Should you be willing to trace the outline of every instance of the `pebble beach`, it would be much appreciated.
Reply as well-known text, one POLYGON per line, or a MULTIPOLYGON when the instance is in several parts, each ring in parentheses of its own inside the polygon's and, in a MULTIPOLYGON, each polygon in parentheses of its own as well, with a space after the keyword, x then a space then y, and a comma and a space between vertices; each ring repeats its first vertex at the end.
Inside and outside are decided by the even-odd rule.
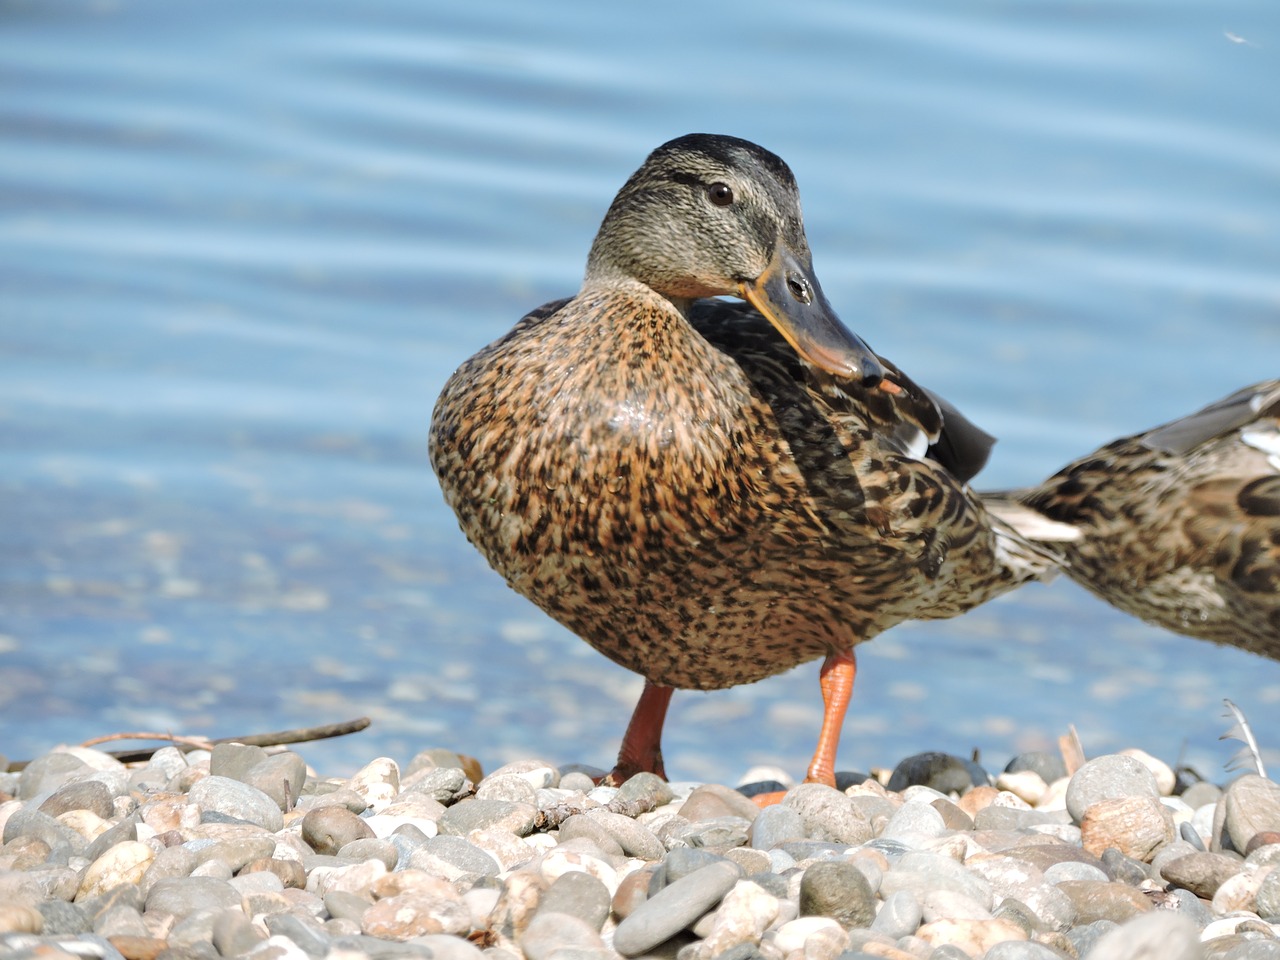
POLYGON ((768 782, 778 771, 750 770, 746 786, 667 782, 643 773, 617 788, 594 786, 592 771, 524 759, 484 774, 475 761, 445 749, 427 749, 405 764, 376 757, 349 779, 317 776, 299 752, 228 743, 188 753, 166 746, 144 763, 127 766, 97 749, 62 747, 0 777, 0 956, 8 958, 339 958, 419 956, 453 960, 606 960, 655 956, 675 960, 856 960, 1058 960, 1264 960, 1280 953, 1280 785, 1251 772, 1209 783, 1137 750, 1092 758, 1068 776, 1062 758, 1042 752, 1015 757, 998 773, 946 754, 917 754, 875 778, 842 773, 837 786, 768 782), (746 794, 786 788, 781 802, 761 809, 746 794))

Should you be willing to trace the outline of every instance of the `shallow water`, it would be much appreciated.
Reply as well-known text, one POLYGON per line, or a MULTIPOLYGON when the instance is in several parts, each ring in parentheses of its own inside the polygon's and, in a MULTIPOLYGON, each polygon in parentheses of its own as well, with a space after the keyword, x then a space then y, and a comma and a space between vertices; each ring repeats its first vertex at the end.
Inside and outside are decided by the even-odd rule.
MULTIPOLYGON (((1280 370, 1280 99, 1280 8, 1271 3, 820 3, 784 12, 775 5, 647 3, 643 17, 598 3, 444 5, 365 3, 0 2, 0 655, 0 751, 16 759, 106 732, 141 729, 231 735, 372 715, 371 731, 305 751, 314 764, 337 773, 381 752, 405 760, 422 746, 451 745, 493 765, 528 754, 609 765, 639 684, 507 590, 459 534, 425 461, 431 403, 452 368, 538 303, 574 291, 592 234, 614 191, 654 145, 692 129, 737 134, 780 152, 798 174, 817 271, 842 316, 877 348, 1002 438, 983 485, 1028 484, 1108 439, 1170 418, 1280 370)), ((1223 696, 1244 707, 1273 758, 1280 754, 1280 665, 1142 626, 1064 582, 1028 588, 955 621, 899 627, 860 650, 861 672, 840 766, 866 769, 923 749, 980 750, 993 766, 1076 725, 1090 754, 1133 744, 1220 776, 1223 696)), ((676 777, 734 779, 757 761, 803 771, 821 715, 814 664, 758 685, 676 697, 666 740, 668 770, 676 777)))

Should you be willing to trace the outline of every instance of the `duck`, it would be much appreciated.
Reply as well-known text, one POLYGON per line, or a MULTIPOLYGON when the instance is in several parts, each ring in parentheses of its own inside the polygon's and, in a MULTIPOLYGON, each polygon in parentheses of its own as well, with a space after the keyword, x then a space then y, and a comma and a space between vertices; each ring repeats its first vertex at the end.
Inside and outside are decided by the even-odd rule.
MULTIPOLYGON (((1070 525, 1080 533, 1074 541, 1057 543, 1066 575, 1106 602, 1135 617, 1174 632, 1280 660, 1280 380, 1267 380, 1241 389, 1190 414, 1139 433, 1119 438, 1072 462, 1039 485, 1019 490, 983 494, 990 508, 1000 514, 1009 503, 1034 511, 1052 522, 1070 525)), ((1018 526, 1034 538, 1030 522, 1018 526)))
POLYGON ((431 416, 428 453, 442 492, 467 538, 511 587, 605 656, 645 679, 607 783, 617 784, 640 772, 666 777, 660 738, 674 689, 715 690, 756 682, 818 658, 824 718, 806 780, 833 785, 839 737, 856 674, 855 647, 904 620, 954 617, 1006 591, 1056 572, 1056 556, 987 511, 967 483, 986 461, 993 439, 941 398, 919 386, 842 323, 820 286, 806 237, 796 179, 782 158, 750 141, 724 135, 689 134, 655 148, 615 196, 593 241, 578 294, 540 306, 457 368, 442 389, 431 416))

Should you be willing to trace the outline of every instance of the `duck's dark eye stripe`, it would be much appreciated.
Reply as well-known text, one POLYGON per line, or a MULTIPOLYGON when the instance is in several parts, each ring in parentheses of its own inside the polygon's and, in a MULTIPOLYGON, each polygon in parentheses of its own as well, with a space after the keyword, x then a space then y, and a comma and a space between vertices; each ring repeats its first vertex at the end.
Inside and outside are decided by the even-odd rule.
POLYGON ((722 182, 715 182, 708 186, 707 190, 707 194, 712 203, 719 206, 728 206, 734 201, 734 194, 732 188, 722 182))

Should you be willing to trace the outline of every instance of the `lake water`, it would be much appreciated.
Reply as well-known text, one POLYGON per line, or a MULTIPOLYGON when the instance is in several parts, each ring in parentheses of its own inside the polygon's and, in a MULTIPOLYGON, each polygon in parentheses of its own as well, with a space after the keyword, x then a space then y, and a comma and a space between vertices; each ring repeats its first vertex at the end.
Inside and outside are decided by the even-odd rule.
MULTIPOLYGON (((330 2, 0 0, 0 749, 12 759, 122 729, 234 735, 371 715, 369 732, 303 750, 322 772, 343 772, 380 753, 402 760, 437 744, 475 754, 487 767, 528 755, 609 765, 640 684, 510 592, 467 544, 442 501, 424 453, 431 405, 451 369, 537 304, 575 291, 594 230, 615 191, 654 145, 692 130, 746 136, 783 155, 799 178, 816 270, 848 325, 1001 439, 982 485, 1029 484, 1110 438, 1162 422, 1280 369, 1280 4, 1259 2, 864 2, 689 4, 330 2)), ((839 765, 864 770, 928 748, 980 754, 994 767, 1076 725, 1089 754, 1134 745, 1221 778, 1224 696, 1243 707, 1273 759, 1280 754, 1280 664, 1145 627, 1062 581, 1028 588, 955 621, 902 626, 865 646, 839 765)), ((816 663, 763 683, 712 694, 677 693, 665 741, 672 776, 732 780, 762 760, 803 773, 820 720, 816 663)))

